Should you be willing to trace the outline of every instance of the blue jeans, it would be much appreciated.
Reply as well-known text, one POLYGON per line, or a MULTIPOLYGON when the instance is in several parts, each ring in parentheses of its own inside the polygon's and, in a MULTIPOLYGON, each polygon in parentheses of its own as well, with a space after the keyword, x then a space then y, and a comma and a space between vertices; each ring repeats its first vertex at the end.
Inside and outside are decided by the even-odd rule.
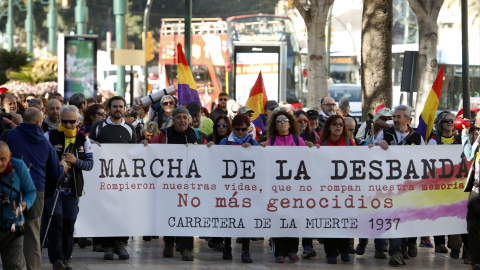
POLYGON ((74 226, 79 210, 78 204, 79 200, 73 193, 66 194, 60 191, 56 204, 55 203, 55 197, 48 197, 45 202, 46 210, 48 217, 51 218, 50 225, 47 233, 48 241, 48 252, 50 260, 52 263, 58 260, 68 260, 73 252, 73 238, 74 226), (53 210, 53 216, 52 213, 52 208, 53 210))

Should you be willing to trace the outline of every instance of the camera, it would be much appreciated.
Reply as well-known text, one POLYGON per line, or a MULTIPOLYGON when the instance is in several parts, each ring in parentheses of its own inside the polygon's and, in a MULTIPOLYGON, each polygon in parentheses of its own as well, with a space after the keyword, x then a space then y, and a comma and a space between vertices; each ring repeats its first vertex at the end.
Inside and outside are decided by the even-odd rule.
POLYGON ((0 117, 10 119, 8 120, 12 120, 13 119, 11 114, 7 113, 6 113, 4 108, 1 108, 0 111, 0 117))
POLYGON ((8 207, 10 204, 10 199, 11 201, 10 195, 2 193, 0 193, 0 203, 1 207, 8 207))

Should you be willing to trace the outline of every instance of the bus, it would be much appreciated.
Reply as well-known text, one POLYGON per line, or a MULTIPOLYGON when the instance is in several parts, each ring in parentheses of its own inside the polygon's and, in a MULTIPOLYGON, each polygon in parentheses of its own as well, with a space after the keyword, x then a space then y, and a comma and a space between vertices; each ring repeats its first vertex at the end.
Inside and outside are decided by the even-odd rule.
MULTIPOLYGON (((303 97, 302 86, 303 82, 302 69, 302 63, 300 55, 299 45, 291 19, 287 16, 265 15, 261 14, 230 17, 225 22, 220 18, 192 18, 192 30, 191 69, 203 106, 210 110, 218 103, 217 98, 219 93, 223 91, 229 93, 231 97, 235 97, 235 89, 233 83, 233 73, 230 69, 233 65, 231 54, 234 41, 256 41, 265 42, 270 41, 274 42, 283 41, 287 44, 287 64, 286 101, 293 104, 298 104, 303 97), (262 26, 267 28, 260 33, 262 26)), ((177 19, 162 19, 159 43, 159 85, 161 89, 177 83, 177 60, 176 43, 184 44, 184 18, 177 19)))
MULTIPOLYGON (((439 102, 438 110, 446 110, 456 112, 461 108, 463 98, 462 87, 462 75, 461 50, 453 50, 438 48, 437 53, 438 67, 444 64, 444 80, 442 86, 442 90, 439 102)), ((418 51, 418 44, 409 44, 405 45, 392 45, 392 56, 393 60, 392 64, 393 84, 393 101, 394 105, 403 104, 407 104, 407 95, 401 93, 400 91, 404 52, 407 51, 418 51)), ((471 56, 469 62, 469 81, 470 97, 480 97, 480 61, 471 56)))
MULTIPOLYGON (((234 52, 234 42, 285 42, 287 54, 286 75, 286 93, 280 93, 280 96, 286 97, 285 101, 297 108, 302 108, 303 91, 302 60, 300 53, 299 43, 296 34, 292 20, 288 16, 261 14, 250 15, 236 16, 227 18, 228 30, 228 46, 230 52, 234 52)), ((230 85, 229 90, 235 97, 235 89, 233 85, 230 85)), ((229 81, 233 82, 233 74, 230 74, 229 81)), ((234 57, 229 59, 234 67, 233 62, 234 57)))
MULTIPOLYGON (((227 23, 220 18, 192 18, 191 29, 192 39, 190 68, 203 106, 210 110, 214 109, 219 92, 227 91, 226 73, 225 67, 229 60, 228 44, 227 23)), ((160 31, 159 48, 159 83, 160 89, 177 84, 177 78, 178 74, 177 65, 177 43, 181 43, 184 47, 184 18, 177 19, 162 19, 162 23, 160 31)))

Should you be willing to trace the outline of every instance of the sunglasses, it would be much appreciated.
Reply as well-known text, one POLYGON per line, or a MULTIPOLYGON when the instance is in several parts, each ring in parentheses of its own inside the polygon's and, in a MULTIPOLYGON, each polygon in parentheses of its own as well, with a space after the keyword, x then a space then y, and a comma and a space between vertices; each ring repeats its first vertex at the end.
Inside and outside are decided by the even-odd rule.
POLYGON ((163 105, 165 106, 170 105, 174 105, 174 102, 172 101, 167 101, 169 102, 164 102, 163 105))
POLYGON ((222 127, 226 128, 227 126, 227 124, 226 123, 220 124, 222 123, 218 123, 217 122, 216 127, 222 127))
POLYGON ((96 114, 99 116, 106 116, 106 113, 102 112, 97 112, 96 114))
POLYGON ((289 122, 289 119, 287 118, 278 118, 275 120, 277 123, 284 122, 289 122))
POLYGON ((61 120, 62 124, 68 124, 66 123, 74 124, 78 121, 76 120, 61 120))
POLYGON ((380 117, 380 120, 385 121, 391 120, 394 118, 390 117, 380 117))
POLYGON ((333 126, 337 126, 342 127, 345 125, 342 123, 333 122, 332 125, 333 126))
POLYGON ((309 119, 298 119, 298 122, 301 123, 308 123, 309 121, 309 119))
POLYGON ((243 128, 235 127, 234 130, 237 131, 243 131, 243 132, 247 131, 248 128, 243 128))
POLYGON ((452 119, 446 119, 441 121, 443 122, 441 123, 451 123, 449 124, 454 123, 454 120, 452 119))
POLYGON ((219 101, 228 101, 228 99, 226 98, 220 98, 219 101))

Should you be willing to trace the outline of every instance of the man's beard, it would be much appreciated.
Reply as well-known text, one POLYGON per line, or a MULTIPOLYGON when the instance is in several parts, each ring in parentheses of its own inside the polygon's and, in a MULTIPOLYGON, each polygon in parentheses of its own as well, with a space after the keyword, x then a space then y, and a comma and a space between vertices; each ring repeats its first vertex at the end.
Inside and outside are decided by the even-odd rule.
POLYGON ((329 116, 335 115, 335 111, 333 110, 329 110, 331 111, 325 111, 325 113, 328 117, 329 116))

